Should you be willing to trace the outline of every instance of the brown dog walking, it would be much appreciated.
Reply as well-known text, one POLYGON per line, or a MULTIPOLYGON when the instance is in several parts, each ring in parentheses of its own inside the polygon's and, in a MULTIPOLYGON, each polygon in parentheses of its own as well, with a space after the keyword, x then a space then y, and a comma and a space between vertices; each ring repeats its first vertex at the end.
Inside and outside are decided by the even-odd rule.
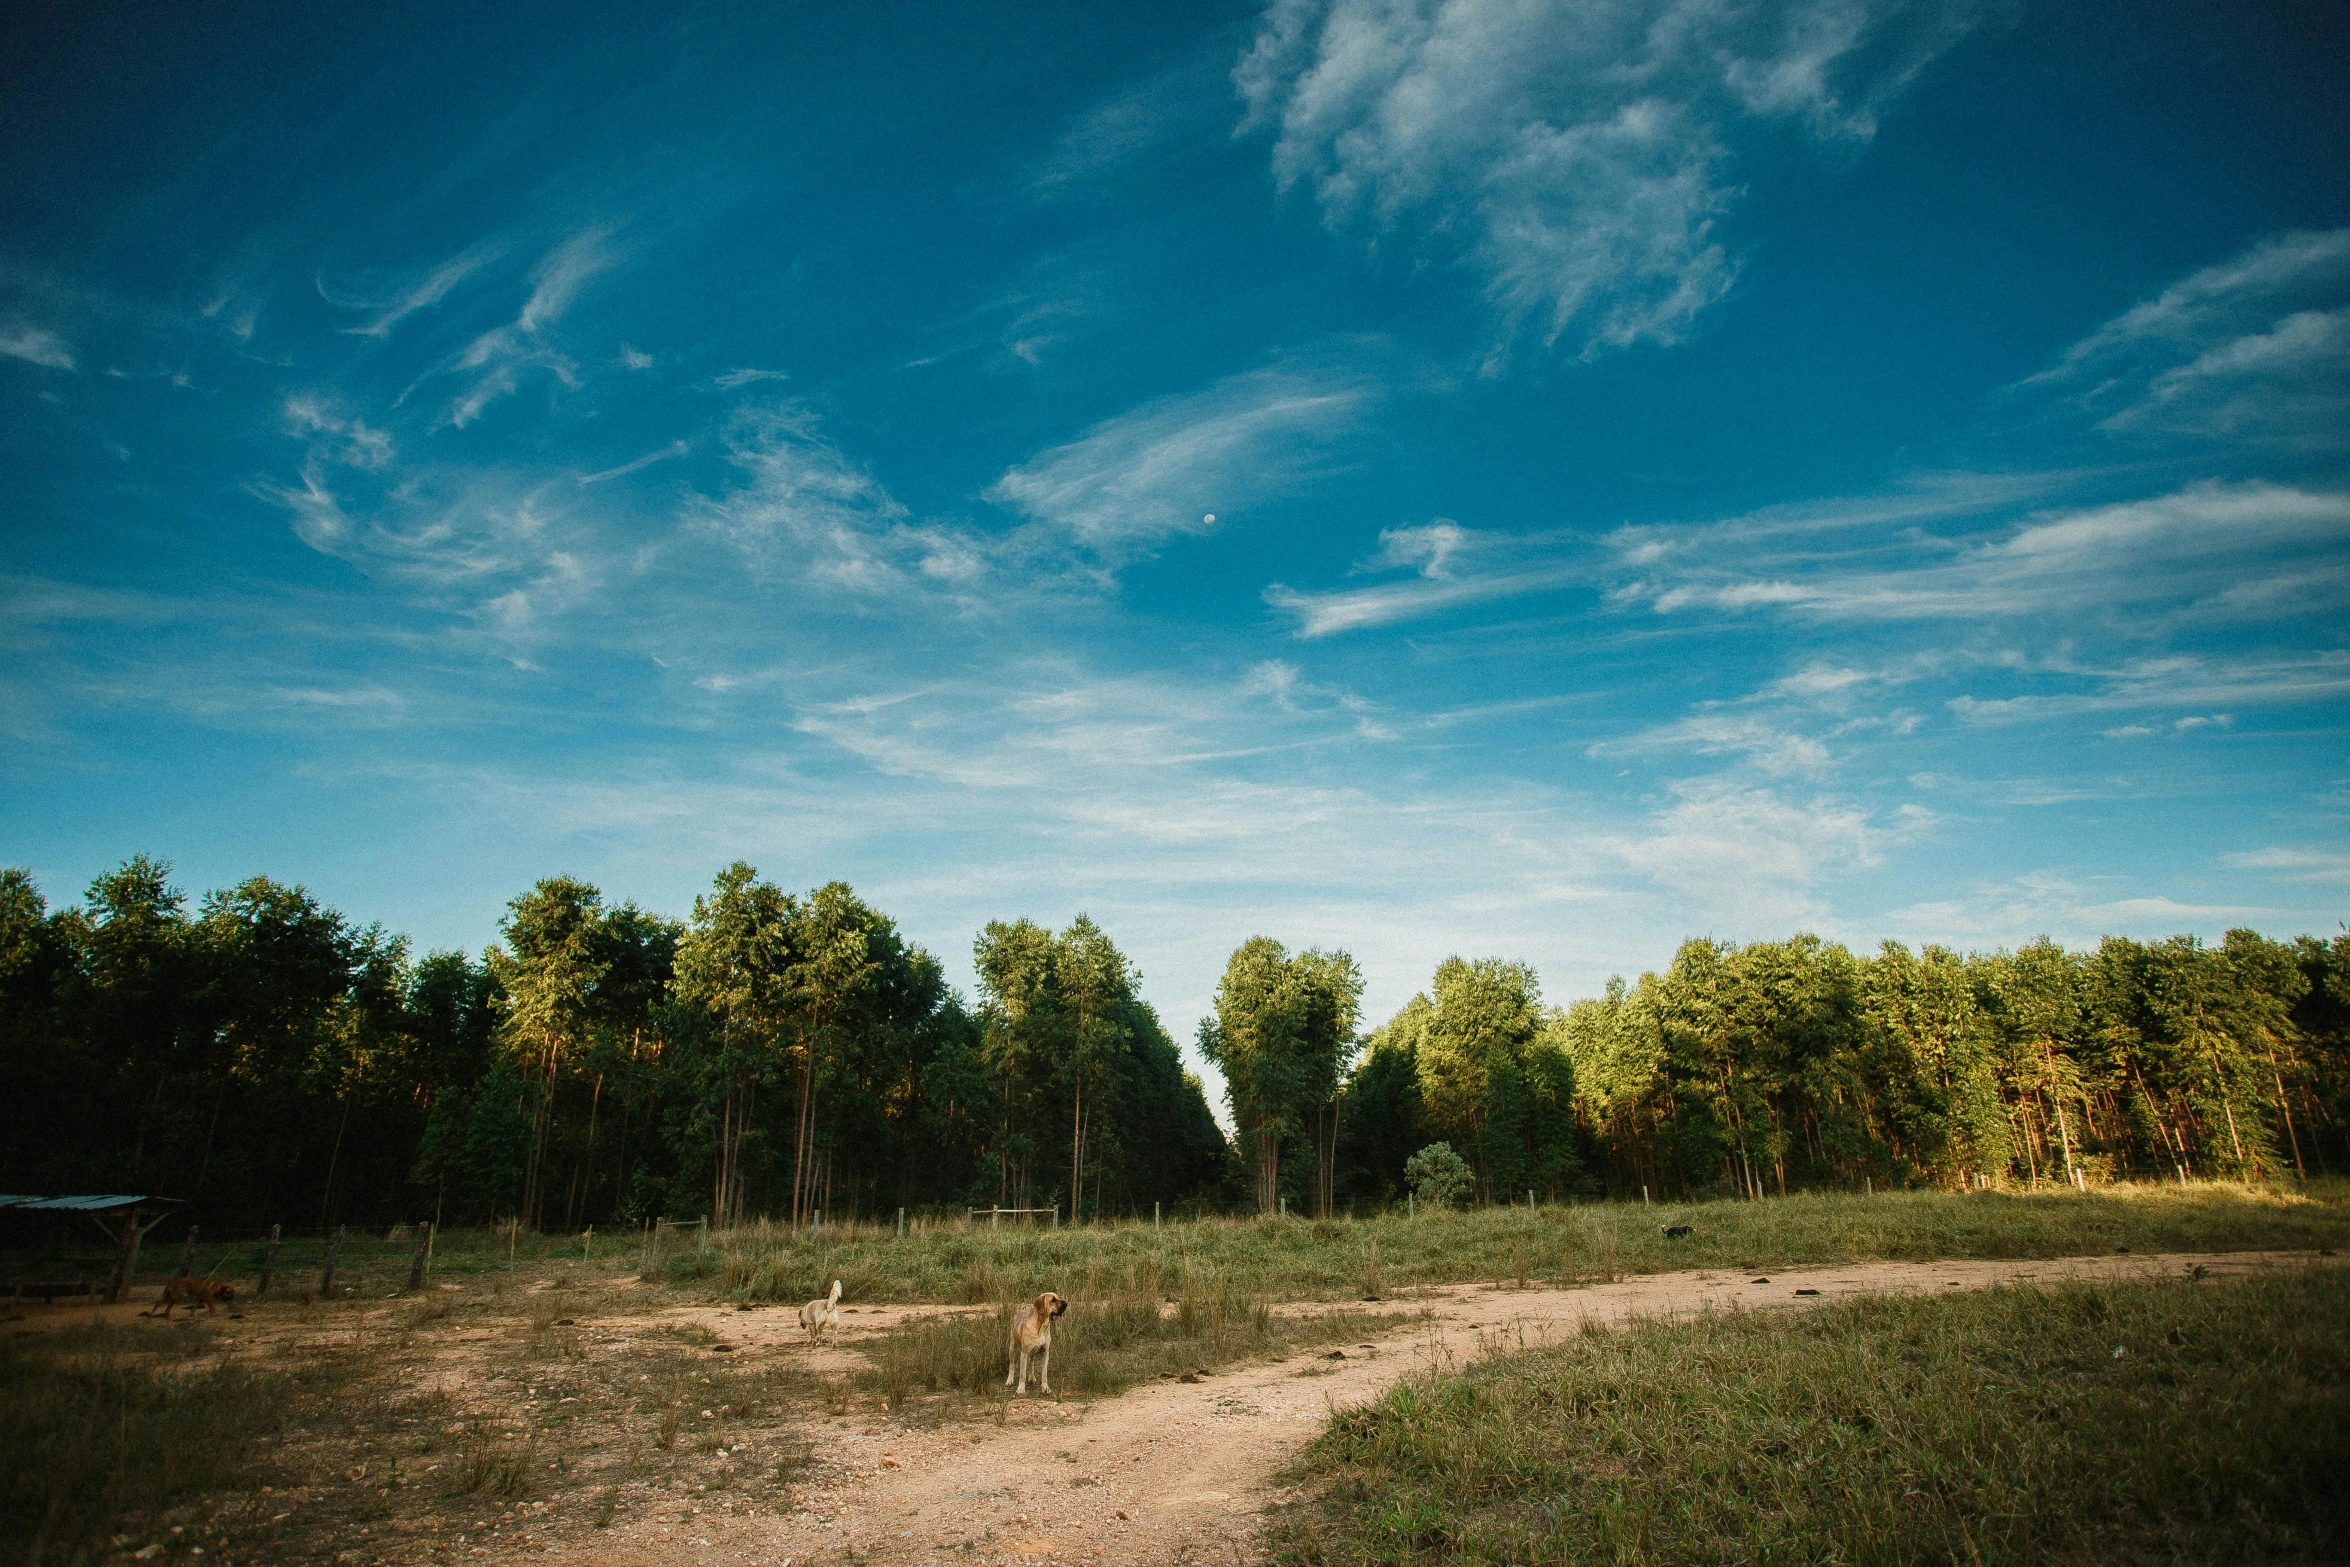
MULTIPOLYGON (((201 1303, 208 1314, 214 1311, 216 1302, 233 1302, 236 1293, 233 1285, 224 1281, 188 1276, 183 1276, 168 1281, 161 1299, 162 1316, 168 1319, 176 1306, 185 1301, 192 1316, 197 1304, 201 1303)), ((154 1316, 156 1312, 151 1308, 145 1315, 154 1316)))

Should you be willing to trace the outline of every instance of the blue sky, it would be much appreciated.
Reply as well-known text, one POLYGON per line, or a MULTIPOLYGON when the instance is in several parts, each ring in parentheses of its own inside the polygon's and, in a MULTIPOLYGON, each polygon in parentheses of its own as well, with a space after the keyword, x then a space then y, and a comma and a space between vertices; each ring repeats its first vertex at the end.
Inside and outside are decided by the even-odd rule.
POLYGON ((1253 933, 1354 951, 1382 1017, 1452 952, 1529 960, 1556 1001, 1663 962, 1686 935, 1951 942, 2337 928, 2350 870, 2350 68, 2321 6, 1279 0, 1195 7, 708 6, 649 24, 640 10, 40 7, 0 53, 0 852, 61 901, 134 850, 168 857, 191 892, 264 871, 435 946, 482 947, 507 897, 557 871, 676 914, 734 857, 793 887, 845 877, 966 976, 970 937, 989 917, 1094 915, 1136 957, 1171 1028, 1187 1037, 1232 946, 1253 933))

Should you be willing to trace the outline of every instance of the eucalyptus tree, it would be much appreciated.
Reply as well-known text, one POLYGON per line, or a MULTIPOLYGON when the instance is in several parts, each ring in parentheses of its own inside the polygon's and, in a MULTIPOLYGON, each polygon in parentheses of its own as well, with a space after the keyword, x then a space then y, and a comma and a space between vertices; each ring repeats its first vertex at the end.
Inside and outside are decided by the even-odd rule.
POLYGON ((1254 936, 1233 952, 1214 998, 1212 1026, 1204 1022, 1198 1041, 1203 1051, 1225 1074, 1228 1100, 1255 1167, 1255 1195, 1260 1213, 1274 1210, 1278 1203, 1280 1140, 1305 1078, 1298 999, 1289 982, 1288 953, 1277 940, 1254 936))
POLYGON ((41 1178, 77 1165, 75 1151, 98 1143, 91 1123, 103 1074, 87 1047, 79 1017, 69 1001, 75 982, 76 954, 63 918, 52 914, 29 873, 18 867, 0 868, 0 1080, 9 1086, 0 1096, 0 1184, 12 1191, 37 1190, 41 1178))
POLYGON ((1061 1064, 1071 1087, 1070 1202, 1072 1223, 1081 1219, 1085 1186, 1085 1152, 1089 1120, 1088 1089, 1115 1073, 1131 1046, 1133 1035, 1125 1014, 1135 1000, 1134 987, 1139 977, 1130 962, 1088 916, 1081 913, 1051 944, 1051 959, 1060 1025, 1061 1064))
POLYGON ((2342 1128, 2350 1125, 2350 930, 2327 940, 2309 936, 2296 937, 2293 951, 2304 982, 2291 1016, 2306 1068, 2303 1081, 2311 1111, 2311 1151, 2322 1175, 2329 1173, 2325 1157, 2327 1127, 2341 1147, 2342 1128))
POLYGON ((974 943, 974 965, 982 997, 983 1058, 1000 1088, 1000 1112, 994 1145, 998 1205, 1007 1204, 1013 1193, 1012 1173, 1016 1158, 1024 1167, 1027 1144, 1020 1130, 1019 1109, 1041 1078, 1048 1076, 1064 1031, 1053 937, 1044 927, 1024 918, 1009 922, 990 921, 974 943))
POLYGON ((304 1089, 330 1113, 335 1128, 318 1188, 319 1224, 326 1225, 354 1108, 375 1082, 398 1073, 401 1064, 383 1059, 405 1036, 383 1012, 398 1010, 406 949, 378 929, 358 934, 304 889, 257 877, 206 896, 193 935, 203 954, 204 981, 199 1007, 205 1071, 189 1086, 209 1101, 193 1190, 200 1193, 209 1167, 223 1108, 233 1087, 259 1093, 281 1126, 280 1147, 294 1146, 285 1123, 306 1113, 295 1094, 304 1089), (352 994, 361 964, 368 965, 364 994, 352 994))
POLYGON ((534 1226, 540 1222, 544 1197, 542 1174, 559 1073, 574 1062, 586 1045, 595 1019, 595 991, 606 967, 602 897, 597 888, 575 878, 557 876, 544 879, 511 901, 500 927, 505 944, 489 949, 488 963, 502 990, 502 1035, 522 1067, 529 1101, 529 1138, 522 1176, 520 1211, 534 1226))
POLYGON ((2230 929, 2225 935, 2217 959, 2228 980, 2223 1010, 2226 1032, 2255 1067, 2265 1058, 2278 1119, 2284 1127, 2297 1176, 2307 1180, 2307 1168, 2287 1086, 2288 1073, 2298 1089, 2306 1073, 2299 1056, 2300 1036, 2294 1022, 2294 1010, 2311 984, 2291 945, 2267 940, 2249 929, 2230 929))
POLYGON ((1333 1210, 1336 1163, 1336 1139, 1340 1084, 1357 1051, 1363 976, 1350 954, 1309 949, 1291 959, 1291 983, 1300 993, 1300 1046, 1303 1059, 1295 1117, 1308 1120, 1315 1165, 1315 1212, 1327 1218, 1333 1210))
POLYGON ((1333 1098, 1354 1043, 1362 981, 1350 955, 1310 950, 1292 957, 1278 941, 1254 936, 1233 952, 1215 997, 1213 1018, 1201 1028, 1200 1047, 1223 1071, 1235 1120, 1252 1143, 1259 1211, 1272 1211, 1279 1202, 1281 1147, 1284 1135, 1307 1128, 1307 1119, 1333 1098))
POLYGON ((753 1139, 758 1085, 773 1074, 793 1027, 796 1000, 792 979, 799 908, 793 897, 759 878, 752 866, 738 860, 718 873, 712 893, 696 897, 690 923, 674 948, 675 998, 702 1010, 716 1036, 705 1067, 717 1086, 719 1103, 709 1212, 716 1223, 732 1222, 742 1215, 747 1179, 745 1151, 753 1139))
POLYGON ((1628 988, 1620 975, 1609 979, 1600 997, 1579 999, 1549 1017, 1543 1032, 1570 1060, 1576 1113, 1626 1184, 1668 1192, 1685 1184, 1680 1162, 1666 1135, 1676 1109, 1663 1034, 1655 1010, 1656 977, 1644 974, 1637 988, 1628 988))
POLYGON ((821 1070, 840 1056, 873 1021, 874 1005, 886 966, 903 955, 893 923, 861 901, 846 883, 834 882, 814 890, 799 907, 791 923, 791 959, 785 974, 791 987, 795 1052, 800 1066, 791 1213, 795 1226, 812 1214, 816 1164, 816 1102, 821 1070))
POLYGON ((80 909, 70 910, 60 926, 77 956, 70 975, 70 999, 94 1056, 117 1081, 107 1085, 108 1098, 137 1105, 134 1116, 111 1118, 113 1128, 130 1121, 126 1171, 134 1181, 153 1179, 145 1170, 150 1135, 173 1075, 184 1064, 183 1037, 200 977, 200 961, 183 894, 169 883, 169 864, 138 855, 92 881, 80 909))
POLYGON ((416 963, 410 974, 405 1001, 408 1031, 413 1041, 411 1085, 424 1113, 408 1180, 432 1189, 434 1223, 441 1223, 452 1180, 464 1185, 464 1150, 471 1123, 475 1090, 490 1066, 497 1011, 495 984, 487 970, 458 951, 432 951, 416 963))
POLYGON ((603 971, 596 988, 589 1044, 582 1061, 588 1089, 586 1128, 572 1138, 575 1152, 566 1191, 566 1227, 577 1221, 601 1185, 618 1194, 627 1191, 633 1131, 652 1114, 660 1080, 658 1020, 666 1014, 675 985, 676 955, 685 930, 684 923, 645 911, 630 901, 606 912, 602 934, 603 971), (599 1133, 607 1101, 616 1101, 620 1125, 614 1156, 608 1167, 599 1159, 599 1133))
MULTIPOLYGON (((1990 1043, 1991 1026, 1978 1001, 1975 979, 1964 959, 1946 947, 1928 945, 1916 956, 1898 942, 1886 941, 1863 975, 1866 1038, 1857 1068, 1869 1100, 1884 1106, 1891 1157, 1885 1173, 1904 1166, 1945 1173, 1962 1186, 1977 1176, 2003 1173, 2014 1155, 2015 1141, 2000 1094, 1990 1043)), ((1866 1146, 1847 1150, 1877 1165, 1866 1146)))
POLYGON ((1404 1164, 1428 1140, 1424 1133, 1425 1116, 1418 1089, 1417 1048, 1433 1006, 1424 994, 1415 994, 1396 1015, 1370 1033, 1342 1091, 1343 1111, 1337 1116, 1339 1157, 1349 1189, 1380 1200, 1393 1200, 1404 1191, 1404 1164))
POLYGON ((2197 1120, 2213 1130, 2208 1138, 2216 1155, 2222 1148, 2217 1132, 2225 1132, 2224 1157, 2241 1179, 2260 1177, 2277 1162, 2267 1108, 2266 1058, 2259 1035, 2264 1009, 2247 1008, 2237 995, 2241 975, 2193 937, 2180 936, 2145 945, 2150 962, 2145 991, 2163 1034, 2169 1039, 2185 1096, 2197 1120))
POLYGON ((2078 960, 2045 936, 1988 964, 1990 996, 2006 1043, 2007 1068, 2016 1102, 2024 1118, 2027 1155, 2036 1181, 2047 1124, 2053 1120, 2067 1183, 2078 1180, 2070 1107, 2086 1099, 2089 1087, 2074 1047, 2082 1032, 2082 978, 2078 960))
POLYGON ((1517 1191, 1551 1151, 1534 1098, 1553 1089, 1558 1070, 1546 1064, 1541 1091, 1533 1083, 1531 1055, 1544 1028, 1538 980, 1529 966, 1499 959, 1465 960, 1456 956, 1441 962, 1432 981, 1433 1007, 1417 1049, 1418 1087, 1431 1128, 1468 1151, 1482 1198, 1517 1191))

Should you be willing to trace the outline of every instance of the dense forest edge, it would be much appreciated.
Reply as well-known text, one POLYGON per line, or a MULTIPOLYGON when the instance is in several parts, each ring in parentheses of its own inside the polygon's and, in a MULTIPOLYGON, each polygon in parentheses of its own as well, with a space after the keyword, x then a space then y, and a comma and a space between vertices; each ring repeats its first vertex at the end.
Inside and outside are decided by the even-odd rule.
POLYGON ((991 922, 975 939, 976 998, 946 984, 939 962, 842 882, 795 895, 733 864, 678 922, 556 876, 514 898, 486 952, 412 954, 407 939, 325 908, 305 889, 258 877, 189 903, 162 862, 138 856, 96 879, 79 905, 51 910, 27 871, 0 871, 0 1192, 147 1192, 181 1199, 211 1234, 510 1219, 547 1232, 687 1218, 804 1223, 1005 1205, 1082 1222, 1171 1211, 1335 1213, 1403 1202, 1746 1197, 1821 1190, 2083 1188, 2121 1181, 2306 1180, 2350 1165, 2350 933, 2280 942, 2238 929, 2217 943, 2108 937, 2084 953, 2045 940, 1989 954, 1885 944, 1871 956, 1804 934, 1781 942, 1686 941, 1664 970, 1557 1007, 1523 963, 1451 958, 1395 1017, 1361 1033, 1361 974, 1350 956, 1251 938, 1234 951, 1196 1045, 1225 1074, 1236 1137, 1227 1138, 1125 955, 1095 923, 991 922))

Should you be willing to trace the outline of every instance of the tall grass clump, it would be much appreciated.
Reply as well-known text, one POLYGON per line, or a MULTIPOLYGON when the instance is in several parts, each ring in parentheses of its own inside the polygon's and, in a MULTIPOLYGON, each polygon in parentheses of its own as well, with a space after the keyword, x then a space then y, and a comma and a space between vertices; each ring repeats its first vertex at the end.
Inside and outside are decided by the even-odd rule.
POLYGON ((0 1536, 7 1561, 62 1564, 98 1559, 106 1536, 128 1518, 229 1486, 243 1479, 263 1439, 279 1431, 298 1379, 227 1364, 200 1370, 133 1352, 111 1328, 49 1335, 38 1350, 0 1339, 0 1536))
POLYGON ((2350 1551, 2350 1295, 2339 1272, 2313 1268, 2234 1279, 1851 1300, 1808 1313, 1750 1313, 1647 1324, 1494 1359, 1462 1374, 1410 1381, 1371 1405, 1339 1415, 1300 1465, 1310 1491, 1277 1525, 1275 1558, 1286 1567, 1557 1562, 2201 1562, 2342 1560, 2350 1551))
MULTIPOLYGON (((1133 1289, 1078 1296, 1054 1330, 1051 1366, 1055 1392, 1080 1396, 1105 1396, 1150 1379, 1203 1373, 1238 1360, 1390 1329, 1396 1317, 1356 1311, 1275 1314, 1264 1300, 1227 1287, 1193 1289, 1171 1300, 1133 1289)), ((865 1349, 873 1364, 859 1379, 863 1388, 880 1392, 892 1407, 925 1394, 992 1396, 1002 1394, 1014 1304, 1005 1303, 990 1313, 967 1313, 915 1319, 865 1349)), ((1039 1385, 1032 1365, 1031 1389, 1039 1385)))

